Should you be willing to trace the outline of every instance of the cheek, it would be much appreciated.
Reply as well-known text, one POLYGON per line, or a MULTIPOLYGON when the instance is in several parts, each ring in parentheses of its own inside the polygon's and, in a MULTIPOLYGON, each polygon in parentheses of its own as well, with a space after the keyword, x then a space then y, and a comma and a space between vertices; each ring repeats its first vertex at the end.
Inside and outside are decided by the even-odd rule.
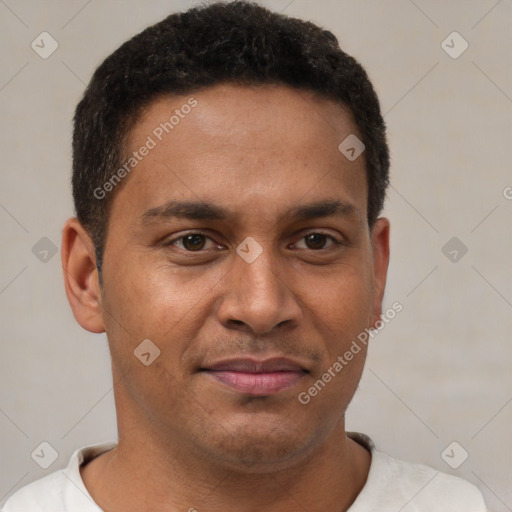
POLYGON ((194 283, 189 282, 174 271, 167 265, 160 262, 154 264, 150 255, 140 254, 132 254, 124 258, 118 259, 115 267, 109 268, 110 272, 105 275, 105 281, 108 285, 108 302, 110 307, 117 311, 127 324, 135 326, 140 330, 146 330, 158 332, 166 327, 171 328, 173 324, 179 321, 200 297, 201 293, 194 283))
POLYGON ((215 292, 215 283, 219 281, 220 275, 188 272, 161 263, 154 265, 147 264, 150 258, 142 255, 137 258, 132 256, 124 261, 118 260, 119 264, 105 272, 105 288, 104 309, 112 314, 106 316, 107 332, 111 343, 128 354, 133 354, 134 349, 145 339, 150 339, 161 351, 161 359, 169 369, 176 373, 182 357, 204 323, 204 318, 210 309, 211 294, 215 292))
POLYGON ((328 339, 329 345, 334 345, 339 348, 340 343, 346 342, 356 336, 369 325, 372 306, 372 288, 369 272, 358 266, 345 266, 342 271, 332 273, 324 279, 313 278, 306 289, 308 309, 314 312, 315 326, 320 332, 328 330, 328 339))

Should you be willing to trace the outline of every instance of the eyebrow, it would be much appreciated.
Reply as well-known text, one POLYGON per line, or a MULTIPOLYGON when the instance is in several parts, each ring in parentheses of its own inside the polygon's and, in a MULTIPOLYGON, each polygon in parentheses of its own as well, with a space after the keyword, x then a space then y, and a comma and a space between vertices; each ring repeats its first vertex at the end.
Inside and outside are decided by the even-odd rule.
MULTIPOLYGON (((168 220, 174 218, 184 218, 194 220, 225 220, 231 217, 235 217, 235 213, 230 210, 212 203, 203 202, 171 200, 163 205, 149 209, 140 217, 140 221, 143 225, 150 224, 159 220, 168 220)), ((307 220, 330 216, 358 216, 359 212, 356 207, 349 203, 338 200, 323 200, 295 206, 285 213, 286 216, 299 220, 307 220)))

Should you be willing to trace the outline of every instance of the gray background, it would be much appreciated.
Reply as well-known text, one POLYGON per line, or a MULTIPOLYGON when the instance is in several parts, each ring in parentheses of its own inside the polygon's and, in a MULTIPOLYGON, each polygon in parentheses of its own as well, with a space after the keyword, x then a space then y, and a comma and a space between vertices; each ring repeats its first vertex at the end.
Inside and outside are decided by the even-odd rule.
MULTIPOLYGON (((462 476, 481 487, 491 512, 512 511, 511 429, 512 421, 512 343, 512 272, 512 201, 510 151, 512 140, 512 0, 337 0, 279 0, 261 2, 280 12, 312 20, 336 33, 344 49, 363 63, 377 89, 388 126, 392 158, 392 183, 385 213, 392 222, 392 254, 385 308, 400 300, 404 310, 373 340, 363 380, 348 413, 348 428, 369 434, 382 451, 462 476), (455 30, 470 44, 458 59, 448 56, 441 44, 455 30), (440 456, 453 440, 459 443, 449 457, 456 462, 466 449, 470 457, 455 471, 440 456), (453 236, 460 245, 441 250, 453 236), (462 243, 469 250, 461 259, 462 243)), ((1 142, 0 224, 2 243, 0 258, 0 296, 2 356, 0 360, 0 503, 20 487, 66 465, 72 452, 83 445, 117 438, 109 356, 105 336, 87 333, 75 323, 63 290, 59 253, 52 255, 52 243, 59 249, 62 224, 73 213, 70 188, 71 120, 75 106, 96 66, 123 41, 174 10, 183 10, 196 2, 184 1, 40 1, 0 0, 0 38, 2 57, 0 72, 1 142), (31 453, 44 440, 58 451, 58 459, 45 471, 32 460, 31 453), (60 46, 48 59, 42 59, 30 46, 42 31, 48 31, 60 46)), ((461 40, 447 39, 453 53, 461 50, 461 40)))

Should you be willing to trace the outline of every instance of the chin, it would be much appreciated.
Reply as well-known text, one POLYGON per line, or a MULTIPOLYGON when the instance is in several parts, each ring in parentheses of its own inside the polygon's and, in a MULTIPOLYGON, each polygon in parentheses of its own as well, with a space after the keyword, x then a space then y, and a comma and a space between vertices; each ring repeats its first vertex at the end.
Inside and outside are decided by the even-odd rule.
POLYGON ((309 450, 314 443, 314 435, 307 435, 307 429, 294 427, 284 421, 276 425, 275 421, 255 421, 250 418, 245 425, 240 422, 236 425, 222 425, 214 432, 210 430, 213 437, 217 437, 209 446, 209 450, 217 464, 221 461, 231 470, 253 473, 265 473, 282 470, 295 464, 307 457, 309 450))

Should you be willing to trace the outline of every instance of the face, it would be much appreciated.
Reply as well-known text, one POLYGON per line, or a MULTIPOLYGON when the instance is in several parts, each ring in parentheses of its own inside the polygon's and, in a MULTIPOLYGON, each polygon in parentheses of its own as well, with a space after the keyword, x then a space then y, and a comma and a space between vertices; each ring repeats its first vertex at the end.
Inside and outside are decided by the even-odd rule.
POLYGON ((306 92, 279 86, 246 87, 222 85, 187 96, 160 99, 149 106, 132 130, 127 142, 127 155, 145 153, 116 192, 111 209, 103 264, 102 321, 108 336, 115 376, 123 377, 116 392, 119 425, 130 422, 130 431, 150 434, 164 443, 178 445, 226 466, 259 469, 297 459, 321 445, 336 428, 343 427, 344 414, 360 379, 366 352, 364 348, 313 396, 307 392, 350 347, 354 339, 379 318, 387 265, 388 223, 381 218, 370 232, 367 221, 367 190, 364 155, 350 162, 337 147, 349 135, 359 133, 349 112, 338 104, 306 92), (142 341, 150 339, 144 347, 151 364, 145 365, 133 354, 142 341), (178 110, 168 133, 161 126, 178 110), (311 397, 306 405, 304 391, 311 397))

